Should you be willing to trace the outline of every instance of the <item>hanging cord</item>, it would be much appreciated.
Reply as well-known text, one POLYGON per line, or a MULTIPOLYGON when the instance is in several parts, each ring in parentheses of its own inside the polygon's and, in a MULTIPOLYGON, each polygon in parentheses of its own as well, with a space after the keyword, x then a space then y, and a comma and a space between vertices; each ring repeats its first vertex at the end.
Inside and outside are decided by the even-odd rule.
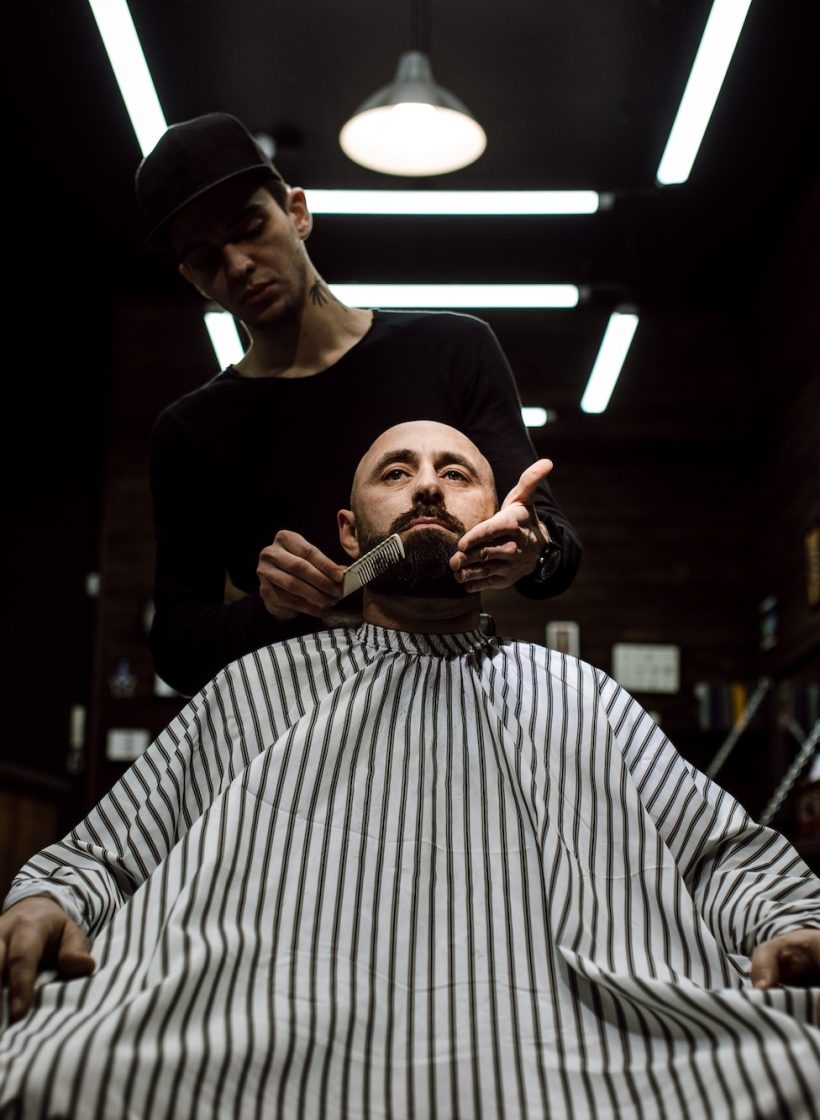
POLYGON ((411 7, 411 18, 410 41, 412 49, 425 53, 430 56, 430 15, 427 9, 427 0, 412 0, 411 7))
POLYGON ((713 779, 723 766, 750 722, 772 684, 771 678, 762 677, 743 711, 724 742, 716 754, 706 773, 709 778, 713 779))
POLYGON ((816 721, 810 733, 804 740, 802 729, 794 719, 789 719, 785 722, 788 729, 802 745, 800 750, 775 791, 758 820, 760 824, 767 825, 775 815, 795 784, 803 770, 814 755, 820 740, 820 718, 816 721))

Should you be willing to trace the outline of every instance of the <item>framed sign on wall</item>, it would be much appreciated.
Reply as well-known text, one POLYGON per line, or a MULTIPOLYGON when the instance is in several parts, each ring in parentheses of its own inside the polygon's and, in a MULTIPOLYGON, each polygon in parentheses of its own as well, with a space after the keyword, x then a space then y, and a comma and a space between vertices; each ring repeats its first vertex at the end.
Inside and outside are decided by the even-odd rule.
POLYGON ((650 643, 631 643, 623 642, 614 644, 612 648, 612 676, 625 689, 638 692, 675 693, 680 690, 680 649, 677 645, 650 643))

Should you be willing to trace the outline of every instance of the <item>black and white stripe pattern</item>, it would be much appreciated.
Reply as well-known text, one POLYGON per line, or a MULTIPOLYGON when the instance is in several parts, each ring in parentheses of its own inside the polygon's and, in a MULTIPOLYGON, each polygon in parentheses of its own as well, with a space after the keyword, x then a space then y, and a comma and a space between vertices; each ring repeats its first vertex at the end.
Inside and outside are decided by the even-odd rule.
POLYGON ((416 636, 365 625, 358 630, 333 630, 264 649, 231 665, 199 694, 73 833, 26 864, 6 902, 48 889, 95 937, 96 973, 85 980, 44 983, 32 1014, 0 1035, 0 1106, 25 1117, 487 1117, 820 1117, 820 1032, 814 1025, 812 991, 755 991, 748 985, 748 954, 759 941, 801 926, 820 926, 820 885, 780 835, 754 825, 730 796, 682 761, 647 714, 602 671, 538 647, 471 634, 416 636))

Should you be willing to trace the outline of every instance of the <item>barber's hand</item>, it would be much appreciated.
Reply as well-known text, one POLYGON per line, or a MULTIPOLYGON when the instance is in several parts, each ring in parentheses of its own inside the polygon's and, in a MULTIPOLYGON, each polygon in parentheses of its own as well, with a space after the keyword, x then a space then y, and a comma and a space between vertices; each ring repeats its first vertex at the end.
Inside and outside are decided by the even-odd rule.
MULTIPOLYGON (((820 930, 802 929, 781 935, 761 944, 755 949, 751 958, 751 980, 756 988, 771 988, 783 984, 807 987, 820 987, 820 930)), ((816 1002, 816 1020, 820 1026, 820 994, 816 1002)))
POLYGON ((276 534, 273 543, 260 552, 257 574, 260 584, 260 594, 269 613, 283 620, 292 619, 299 613, 320 617, 336 605, 340 597, 342 579, 345 569, 331 560, 299 534, 288 530, 281 530, 276 534))
POLYGON ((0 980, 8 986, 10 1023, 16 1022, 29 1011, 33 998, 35 977, 40 968, 56 968, 63 978, 69 979, 88 975, 94 971, 95 963, 88 951, 89 941, 83 932, 52 898, 38 896, 25 899, 10 907, 0 918, 0 980))
POLYGON ((509 587, 523 577, 532 573, 548 535, 538 520, 533 505, 536 487, 552 471, 553 463, 548 459, 541 459, 526 469, 495 515, 469 530, 458 543, 458 550, 449 562, 456 575, 456 579, 472 592, 509 587))

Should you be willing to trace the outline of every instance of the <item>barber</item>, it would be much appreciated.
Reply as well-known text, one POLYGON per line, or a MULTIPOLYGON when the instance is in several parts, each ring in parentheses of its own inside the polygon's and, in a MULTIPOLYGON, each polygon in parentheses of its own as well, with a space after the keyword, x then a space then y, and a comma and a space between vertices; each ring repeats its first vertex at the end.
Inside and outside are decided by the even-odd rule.
POLYGON ((476 317, 444 312, 395 312, 349 308, 335 298, 311 262, 305 244, 313 225, 304 190, 289 187, 240 121, 224 113, 211 113, 171 126, 137 169, 136 192, 149 223, 148 245, 171 251, 184 278, 243 323, 250 342, 243 359, 163 411, 151 437, 151 474, 156 534, 155 611, 150 642, 158 675, 181 692, 191 695, 229 661, 269 643, 322 627, 335 619, 344 567, 331 531, 335 510, 347 504, 346 485, 361 455, 380 431, 419 415, 461 429, 481 448, 493 467, 502 503, 499 512, 464 537, 453 563, 458 579, 474 591, 514 586, 524 595, 537 600, 561 593, 574 579, 582 555, 578 538, 544 480, 552 464, 537 457, 520 414, 520 402, 511 369, 490 327, 476 317), (243 594, 225 597, 230 585, 243 594))

